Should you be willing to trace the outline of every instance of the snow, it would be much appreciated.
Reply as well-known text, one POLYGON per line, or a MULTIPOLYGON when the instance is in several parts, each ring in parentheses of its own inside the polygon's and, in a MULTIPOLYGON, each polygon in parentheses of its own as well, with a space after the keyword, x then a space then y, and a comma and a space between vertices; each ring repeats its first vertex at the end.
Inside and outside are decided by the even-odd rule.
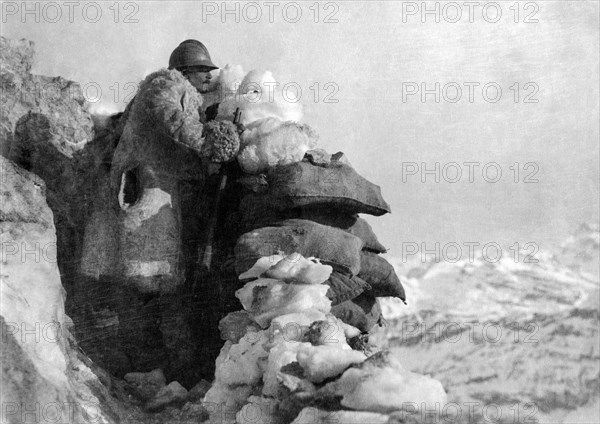
MULTIPOLYGON (((404 307, 394 300, 382 299, 382 307, 388 320, 411 316, 426 310, 442 311, 455 319, 484 321, 498 320, 509 315, 513 319, 520 317, 532 317, 537 313, 549 313, 569 310, 575 305, 585 304, 590 294, 599 286, 598 281, 588 273, 577 272, 573 267, 566 266, 554 255, 548 252, 539 251, 532 257, 526 257, 532 251, 525 251, 518 253, 506 249, 505 254, 495 262, 485 258, 480 252, 476 252, 472 260, 462 260, 455 263, 443 262, 410 262, 402 261, 397 258, 389 258, 399 276, 406 276, 402 279, 406 290, 409 303, 408 307, 404 307)), ((589 240, 593 242, 594 236, 579 237, 585 241, 585 249, 589 250, 589 240)))
POLYGON ((282 85, 277 83, 276 79, 270 71, 252 70, 244 76, 244 72, 241 66, 227 65, 220 71, 219 79, 215 82, 218 87, 216 92, 204 96, 207 104, 215 103, 220 100, 218 119, 232 119, 237 107, 242 111, 241 123, 247 125, 258 120, 271 117, 284 121, 301 121, 303 114, 301 103, 291 101, 292 92, 288 93, 282 92, 282 85))
POLYGON ((341 349, 336 345, 326 345, 314 346, 309 343, 304 343, 299 348, 297 352, 297 359, 305 374, 311 382, 320 383, 327 379, 338 375, 351 365, 362 362, 366 359, 366 355, 358 351, 341 349))
POLYGON ((265 277, 279 279, 286 282, 295 282, 303 284, 322 284, 328 280, 333 270, 331 266, 322 264, 313 260, 305 258, 300 255, 293 254, 280 261, 265 272, 265 277))
POLYGON ((360 368, 349 368, 336 383, 337 393, 343 396, 341 404, 346 407, 352 409, 383 413, 401 410, 406 410, 408 406, 424 410, 434 410, 441 405, 447 405, 447 396, 440 382, 430 377, 407 371, 397 360, 393 359, 385 366, 374 366, 370 364, 360 368))
POLYGON ((277 316, 314 309, 326 313, 331 310, 331 302, 326 296, 329 286, 320 284, 291 284, 275 279, 260 278, 247 284, 236 292, 236 296, 241 302, 244 308, 262 328, 269 326, 271 320, 277 316))
POLYGON ((493 263, 476 255, 475 260, 454 264, 408 263, 392 258, 399 275, 412 276, 404 281, 410 306, 402 308, 388 300, 382 306, 390 325, 373 338, 381 345, 386 346, 401 360, 404 367, 412 371, 431 375, 442 382, 450 397, 450 402, 462 405, 472 401, 479 405, 473 413, 473 422, 483 422, 485 417, 484 405, 492 403, 499 407, 498 414, 511 419, 516 412, 543 422, 598 422, 597 386, 589 384, 598 377, 598 310, 600 283, 598 279, 598 226, 583 225, 578 232, 555 251, 538 251, 534 257, 538 262, 524 262, 524 254, 515 262, 514 251, 493 263), (524 409, 527 404, 538 409, 534 411, 524 409), (391 317, 386 307, 394 313, 391 317))
POLYGON ((297 341, 290 341, 282 340, 271 349, 269 353, 267 369, 263 377, 264 384, 263 389, 263 395, 268 396, 277 396, 279 389, 278 373, 283 366, 291 363, 297 361, 297 356, 298 350, 307 345, 311 346, 310 343, 301 343, 297 341))
POLYGON ((316 148, 318 137, 315 131, 306 124, 299 124, 293 121, 284 121, 274 117, 269 117, 250 123, 242 136, 242 147, 237 158, 243 172, 254 174, 263 172, 274 166, 283 165, 300 162, 307 151, 316 148))
POLYGON ((240 339, 239 343, 233 344, 228 341, 222 349, 220 354, 216 361, 217 365, 215 375, 215 380, 231 386, 244 385, 252 385, 258 383, 261 379, 263 371, 261 364, 268 357, 268 352, 264 349, 263 345, 268 342, 268 334, 264 331, 257 332, 248 332, 245 336, 240 339))
POLYGON ((273 413, 276 409, 277 405, 277 401, 275 399, 256 396, 250 396, 247 403, 236 415, 236 423, 241 424, 273 424, 277 423, 276 418, 273 413))
POLYGON ((268 256, 260 258, 257 261, 250 269, 240 275, 238 279, 242 280, 261 277, 260 276, 272 266, 276 264, 284 258, 284 256, 276 254, 277 255, 268 256))

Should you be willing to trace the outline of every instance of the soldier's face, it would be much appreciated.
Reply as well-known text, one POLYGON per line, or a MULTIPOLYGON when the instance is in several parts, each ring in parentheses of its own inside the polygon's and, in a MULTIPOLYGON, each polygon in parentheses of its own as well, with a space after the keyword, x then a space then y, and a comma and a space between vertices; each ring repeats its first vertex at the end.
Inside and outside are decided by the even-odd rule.
POLYGON ((210 91, 210 84, 212 76, 209 70, 201 70, 199 71, 195 71, 187 73, 186 76, 190 83, 201 93, 205 93, 210 91))

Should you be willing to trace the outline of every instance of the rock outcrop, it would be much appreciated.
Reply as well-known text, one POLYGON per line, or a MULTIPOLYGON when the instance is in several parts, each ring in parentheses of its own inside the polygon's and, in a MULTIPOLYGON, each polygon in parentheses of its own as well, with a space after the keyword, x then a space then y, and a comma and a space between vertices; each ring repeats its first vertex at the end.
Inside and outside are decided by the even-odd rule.
POLYGON ((75 285, 74 276, 77 272, 86 210, 89 199, 86 195, 85 186, 96 179, 93 170, 79 165, 76 159, 95 135, 92 118, 87 110, 88 105, 78 84, 60 77, 49 77, 30 74, 34 52, 34 44, 26 40, 10 40, 0 36, 0 50, 3 64, 0 73, 1 104, 0 129, 0 153, 23 168, 37 174, 46 184, 47 190, 46 197, 53 214, 57 231, 58 263, 63 285, 71 292, 75 285))
POLYGON ((1 299, 2 367, 3 421, 12 423, 25 422, 35 416, 34 422, 80 422, 84 423, 113 422, 117 416, 110 403, 101 398, 109 393, 95 375, 79 358, 69 331, 71 324, 64 308, 65 292, 61 284, 57 263, 56 238, 52 212, 45 202, 46 185, 39 177, 19 167, 14 163, 0 156, 1 181, 0 226, 2 271, 0 277, 2 295, 1 299))
MULTIPOLYGON (((86 102, 78 84, 60 77, 49 77, 34 75, 30 73, 33 62, 34 46, 32 42, 24 39, 18 40, 10 40, 2 37, 0 41, 0 56, 3 64, 0 76, 0 85, 2 89, 2 120, 0 137, 5 141, 0 152, 7 157, 8 150, 13 148, 13 135, 19 122, 33 130, 31 144, 18 143, 14 148, 18 150, 14 155, 31 155, 33 161, 42 166, 42 162, 35 161, 35 156, 46 154, 52 150, 42 152, 38 150, 52 146, 56 152, 70 158, 94 137, 93 122, 85 106, 86 102)), ((46 160, 45 164, 49 165, 50 161, 46 160)))

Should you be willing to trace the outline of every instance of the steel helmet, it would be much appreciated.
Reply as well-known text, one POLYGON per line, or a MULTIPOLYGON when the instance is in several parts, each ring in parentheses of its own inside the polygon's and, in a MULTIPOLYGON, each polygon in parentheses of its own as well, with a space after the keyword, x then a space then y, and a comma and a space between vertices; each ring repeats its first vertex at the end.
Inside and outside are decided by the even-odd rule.
POLYGON ((197 40, 190 39, 184 41, 171 53, 169 61, 169 69, 178 69, 176 70, 190 69, 203 67, 213 69, 218 69, 218 67, 212 63, 208 50, 201 42, 197 40))

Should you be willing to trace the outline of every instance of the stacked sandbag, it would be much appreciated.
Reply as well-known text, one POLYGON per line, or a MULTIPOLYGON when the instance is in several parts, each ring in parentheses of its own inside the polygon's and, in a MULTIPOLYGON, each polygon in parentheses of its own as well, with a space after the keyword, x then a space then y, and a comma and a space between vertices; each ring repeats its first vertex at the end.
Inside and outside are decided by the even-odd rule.
POLYGON ((327 296, 333 268, 314 258, 305 258, 297 253, 285 256, 275 255, 259 258, 249 270, 240 275, 240 279, 248 282, 235 293, 244 310, 231 313, 222 320, 219 326, 225 343, 216 362, 215 381, 203 399, 203 405, 209 413, 211 423, 247 424, 259 422, 276 424, 303 423, 311 415, 322 417, 322 408, 335 415, 360 422, 387 423, 393 414, 419 411, 405 411, 407 406, 430 410, 437 405, 445 405, 447 401, 445 391, 437 380, 407 371, 389 352, 383 352, 366 342, 359 329, 345 323, 332 314, 331 300, 327 296))
MULTIPOLYGON (((347 161, 343 153, 331 155, 321 149, 307 151, 302 160, 282 165, 275 160, 276 166, 264 167, 269 161, 263 158, 269 151, 260 156, 260 168, 265 170, 260 174, 242 173, 237 182, 246 190, 239 204, 239 226, 241 235, 234 248, 235 270, 237 274, 245 272, 258 258, 277 254, 288 255, 296 251, 306 257, 316 257, 323 263, 331 266, 333 270, 327 283, 329 287, 327 295, 332 302, 332 314, 363 332, 369 332, 375 324, 382 324, 381 309, 376 297, 393 296, 405 300, 404 289, 393 268, 380 254, 385 253, 386 249, 378 240, 371 227, 359 214, 381 215, 390 212, 390 208, 383 198, 379 187, 360 176, 347 161)), ((245 157, 242 169, 255 169, 245 157)))

